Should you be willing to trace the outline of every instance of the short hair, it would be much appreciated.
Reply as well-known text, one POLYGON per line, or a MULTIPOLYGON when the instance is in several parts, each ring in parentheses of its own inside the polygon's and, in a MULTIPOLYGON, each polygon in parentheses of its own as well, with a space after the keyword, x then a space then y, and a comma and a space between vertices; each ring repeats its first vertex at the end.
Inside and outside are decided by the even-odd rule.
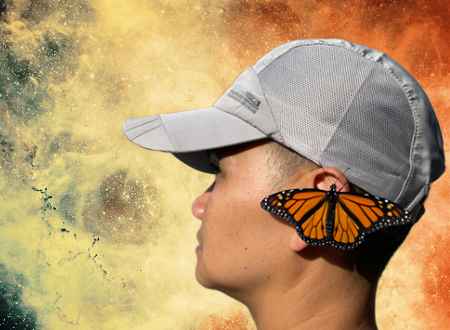
MULTIPOLYGON (((411 229, 412 224, 405 224, 407 225, 394 226, 377 231, 366 236, 366 240, 360 246, 353 250, 346 253, 360 274, 372 282, 377 282, 393 254, 403 242, 411 229)), ((283 190, 283 186, 296 171, 303 170, 306 172, 320 167, 320 166, 303 156, 276 141, 272 140, 267 143, 266 148, 266 163, 270 170, 270 177, 273 181, 273 190, 283 190)), ((367 192, 350 181, 350 192, 363 193, 367 192)), ((417 217, 418 219, 423 214, 424 208, 417 217)))
POLYGON ((272 189, 281 189, 288 179, 300 169, 306 172, 320 167, 320 166, 287 147, 274 140, 269 140, 267 144, 265 144, 266 165, 270 170, 268 173, 268 179, 273 182, 272 189))

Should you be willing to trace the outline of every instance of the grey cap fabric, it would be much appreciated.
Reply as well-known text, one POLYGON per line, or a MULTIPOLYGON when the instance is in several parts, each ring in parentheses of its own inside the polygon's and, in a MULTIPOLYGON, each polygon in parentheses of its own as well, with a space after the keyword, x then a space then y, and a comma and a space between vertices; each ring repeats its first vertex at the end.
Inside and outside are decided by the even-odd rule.
POLYGON ((431 183, 441 176, 445 169, 445 163, 442 134, 430 101, 416 80, 401 66, 384 53, 367 47, 339 39, 323 39, 319 40, 295 40, 276 47, 239 75, 233 83, 212 107, 167 114, 160 114, 128 119, 123 126, 124 132, 129 139, 142 147, 171 153, 186 164, 198 170, 213 174, 217 171, 210 163, 207 150, 268 138, 273 139, 323 167, 333 166, 342 170, 350 181, 371 193, 396 202, 411 212, 427 197, 431 183))

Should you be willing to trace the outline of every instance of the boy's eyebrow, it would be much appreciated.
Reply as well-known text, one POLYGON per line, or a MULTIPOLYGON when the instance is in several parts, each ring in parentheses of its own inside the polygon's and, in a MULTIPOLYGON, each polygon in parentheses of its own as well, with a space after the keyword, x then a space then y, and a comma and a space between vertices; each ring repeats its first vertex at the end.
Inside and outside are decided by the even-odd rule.
POLYGON ((235 154, 238 147, 239 149, 239 146, 237 147, 233 145, 231 146, 227 146, 214 149, 209 149, 208 152, 208 157, 210 162, 216 166, 219 167, 219 160, 229 155, 235 154))

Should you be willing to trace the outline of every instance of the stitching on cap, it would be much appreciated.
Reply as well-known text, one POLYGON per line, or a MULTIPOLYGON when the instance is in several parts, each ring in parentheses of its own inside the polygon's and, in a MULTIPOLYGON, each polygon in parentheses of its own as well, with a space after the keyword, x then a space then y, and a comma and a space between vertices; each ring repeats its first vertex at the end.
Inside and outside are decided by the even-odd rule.
MULTIPOLYGON (((252 113, 256 113, 257 112, 259 108, 260 102, 261 101, 257 100, 257 103, 252 103, 252 102, 248 95, 244 95, 240 93, 236 90, 232 89, 228 92, 228 96, 247 107, 252 113)), ((252 95, 249 91, 245 92, 251 95, 252 95)))
MULTIPOLYGON (((260 82, 260 80, 258 74, 253 68, 253 66, 250 67, 250 68, 253 72, 254 73, 260 88, 261 88, 263 98, 269 109, 272 119, 283 142, 284 144, 284 138, 281 133, 280 127, 277 122, 276 117, 274 116, 271 104, 269 103, 265 92, 264 87, 260 82)), ((269 134, 272 135, 273 133, 269 134)))
POLYGON ((324 147, 320 152, 321 156, 325 150, 326 150, 339 129, 340 126, 342 122, 347 115, 347 114, 353 103, 355 99, 358 95, 362 87, 366 82, 369 77, 372 73, 374 69, 374 67, 372 67, 370 71, 369 71, 364 79, 359 86, 357 91, 356 92, 353 96, 351 100, 348 104, 345 112, 341 117, 338 124, 337 123, 336 128, 324 147))
MULTIPOLYGON (((415 104, 410 99, 409 94, 406 87, 402 84, 403 82, 400 77, 397 76, 388 63, 384 61, 385 57, 383 57, 383 61, 379 64, 388 70, 386 70, 397 82, 404 93, 408 103, 410 105, 410 109, 414 124, 414 129, 411 140, 409 160, 410 170, 400 191, 395 198, 396 202, 401 195, 402 195, 413 178, 415 178, 416 174, 414 163, 414 159, 416 154, 415 145, 416 135, 420 134, 418 122, 416 115, 416 109, 415 104)), ((417 99, 416 95, 412 89, 408 90, 412 94, 411 97, 417 99)))
MULTIPOLYGON (((126 128, 125 131, 128 131, 126 132, 133 130, 137 128, 139 128, 150 123, 158 120, 158 117, 150 119, 149 119, 142 122, 135 126, 126 128)), ((154 128, 157 128, 160 124, 159 122, 159 125, 154 128)))
MULTIPOLYGON (((285 55, 289 52, 298 47, 305 46, 307 45, 297 44, 289 48, 288 48, 283 52, 279 54, 275 57, 267 64, 260 70, 258 74, 260 74, 265 70, 271 65, 272 65, 274 61, 280 57, 285 55)), ((253 66, 252 67, 253 69, 253 66)))
MULTIPOLYGON (((135 140, 139 137, 161 126, 161 123, 160 123, 156 126, 152 127, 148 129, 143 130, 143 131, 136 135, 131 135, 131 136, 128 134, 133 134, 128 131, 126 131, 126 135, 129 136, 130 139, 134 141, 135 140)), ((142 126, 144 125, 140 125, 139 128, 142 126)), ((138 128, 137 126, 136 128, 138 128)))
POLYGON ((176 147, 175 145, 172 141, 170 135, 167 130, 165 124, 161 115, 160 116, 159 115, 160 119, 160 120, 163 128, 165 132, 170 144, 171 144, 173 150, 176 151, 177 148, 178 150, 178 144, 176 147))
POLYGON ((254 71, 257 75, 263 71, 274 62, 278 58, 294 48, 301 46, 300 42, 302 41, 300 40, 295 40, 284 44, 281 44, 272 50, 261 58, 253 65, 250 67, 252 68, 258 64, 258 62, 262 61, 266 56, 272 52, 277 48, 286 47, 284 50, 274 57, 271 57, 270 61, 264 65, 264 66, 257 74, 255 69, 254 71), (291 45, 292 46, 288 47, 287 47, 290 43, 291 45))

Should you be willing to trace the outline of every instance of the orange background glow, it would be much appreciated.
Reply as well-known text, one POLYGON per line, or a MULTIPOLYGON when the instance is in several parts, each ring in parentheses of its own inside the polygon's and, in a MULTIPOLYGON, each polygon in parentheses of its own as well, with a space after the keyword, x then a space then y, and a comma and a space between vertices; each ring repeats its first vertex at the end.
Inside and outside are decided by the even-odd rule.
MULTIPOLYGON (((372 0, 315 1, 167 0, 7 0, 0 3, 0 289, 7 293, 3 298, 11 308, 8 315, 22 324, 39 325, 44 329, 159 329, 234 330, 255 329, 246 307, 220 293, 203 288, 195 280, 195 234, 200 224, 191 214, 191 203, 211 182, 213 176, 192 170, 168 153, 146 151, 129 142, 121 131, 123 122, 130 117, 182 111, 210 106, 229 86, 239 73, 272 48, 290 40, 308 38, 341 38, 384 51, 414 75, 428 93, 441 125, 447 159, 450 134, 450 8, 448 1, 372 0)), ((432 187, 424 216, 392 259, 382 277, 377 297, 377 321, 380 329, 450 329, 450 209, 450 179, 447 171, 432 187)))

